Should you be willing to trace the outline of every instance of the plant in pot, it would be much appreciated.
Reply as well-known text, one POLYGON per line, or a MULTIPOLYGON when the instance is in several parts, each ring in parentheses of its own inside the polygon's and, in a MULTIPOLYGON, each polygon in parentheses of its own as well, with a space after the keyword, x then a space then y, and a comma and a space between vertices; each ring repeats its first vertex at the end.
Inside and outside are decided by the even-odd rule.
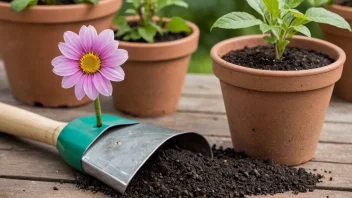
MULTIPOLYGON (((336 84, 334 90, 334 94, 341 98, 346 100, 352 102, 352 91, 351 87, 352 83, 352 58, 351 60, 352 54, 352 33, 346 30, 337 28, 326 24, 321 24, 320 26, 322 30, 324 39, 339 46, 346 52, 347 58, 342 76, 340 80, 336 84)), ((352 0, 338 0, 334 1, 332 0, 319 0, 317 1, 311 1, 312 5, 317 6, 325 5, 324 7, 330 11, 335 13, 341 16, 346 20, 347 20, 350 25, 352 24, 352 0)))
MULTIPOLYGON (((60 51, 57 49, 58 43, 62 41, 62 34, 68 29, 78 32, 82 25, 94 25, 98 31, 109 28, 116 11, 121 7, 122 1, 118 0, 79 0, 15 0, 8 2, 5 0, 0 0, 0 55, 5 63, 5 67, 10 85, 14 96, 21 101, 29 105, 33 105, 49 107, 66 107, 79 106, 90 101, 87 97, 77 102, 74 93, 70 90, 65 90, 61 89, 61 79, 52 73, 51 59, 60 54, 60 51)), ((68 43, 74 44, 79 40, 76 36, 72 39, 68 38, 63 39, 68 43)))
POLYGON ((235 12, 226 15, 217 20, 212 28, 236 29, 259 25, 260 29, 265 35, 256 35, 239 37, 223 41, 213 47, 211 52, 214 73, 220 80, 225 105, 234 148, 238 151, 242 151, 251 156, 271 159, 276 162, 291 165, 296 165, 306 162, 314 156, 327 109, 335 82, 339 80, 346 57, 342 49, 328 42, 311 38, 309 30, 304 25, 312 21, 329 24, 350 30, 349 24, 341 17, 322 8, 311 8, 304 14, 295 9, 303 0, 247 0, 248 4, 261 15, 261 20, 247 13, 235 12), (293 36, 299 32, 309 37, 293 36))
POLYGON ((126 74, 125 80, 121 83, 117 83, 113 84, 115 91, 113 95, 114 104, 117 109, 121 111, 135 116, 144 117, 155 117, 173 113, 177 108, 191 56, 198 46, 199 30, 195 24, 185 21, 179 17, 170 18, 165 18, 161 16, 160 11, 164 8, 171 5, 187 7, 187 4, 182 0, 127 0, 133 7, 125 12, 138 16, 120 17, 118 23, 118 29, 116 35, 121 47, 129 51, 129 59, 123 68, 126 74))

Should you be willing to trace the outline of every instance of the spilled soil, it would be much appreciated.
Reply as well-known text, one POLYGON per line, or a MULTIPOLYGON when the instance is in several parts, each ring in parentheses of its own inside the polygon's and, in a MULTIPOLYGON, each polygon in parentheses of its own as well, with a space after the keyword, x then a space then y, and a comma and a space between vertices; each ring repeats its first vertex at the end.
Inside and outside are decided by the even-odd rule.
POLYGON ((275 59, 275 51, 273 46, 259 46, 251 48, 246 47, 240 50, 231 51, 222 57, 222 59, 230 63, 250 68, 265 70, 289 71, 306 70, 318 68, 326 66, 336 61, 324 54, 311 50, 289 47, 287 47, 283 55, 283 58, 279 60, 275 59))
POLYGON ((213 149, 214 157, 213 159, 178 148, 172 147, 164 147, 158 150, 146 164, 142 168, 131 182, 124 196, 97 180, 88 176, 76 175, 77 187, 82 190, 88 190, 94 192, 101 192, 110 197, 116 198, 165 197, 242 197, 250 195, 266 195, 286 192, 290 191, 296 194, 313 191, 315 185, 321 181, 322 175, 309 173, 305 170, 301 168, 297 169, 282 165, 275 164, 270 161, 250 158, 241 153, 237 153, 232 149, 216 149, 214 145, 213 149))

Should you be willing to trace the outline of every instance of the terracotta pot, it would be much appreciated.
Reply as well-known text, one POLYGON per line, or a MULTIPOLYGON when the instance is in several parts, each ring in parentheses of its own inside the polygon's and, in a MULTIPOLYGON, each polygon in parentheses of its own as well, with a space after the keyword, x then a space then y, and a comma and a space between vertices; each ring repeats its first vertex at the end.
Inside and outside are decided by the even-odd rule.
POLYGON ((87 97, 80 101, 76 99, 73 88, 66 90, 61 87, 61 83, 62 77, 56 76, 52 71, 51 60, 60 54, 58 47, 58 43, 63 41, 63 33, 69 30, 77 33, 82 25, 93 25, 99 32, 110 27, 111 23, 116 11, 121 7, 122 0, 103 0, 97 5, 80 4, 72 5, 48 6, 35 6, 26 9, 19 13, 14 13, 11 8, 9 3, 0 2, 0 55, 5 63, 5 67, 13 94, 21 101, 29 105, 37 105, 49 107, 59 107, 64 106, 68 107, 81 105, 90 101, 87 97))
MULTIPOLYGON (((339 46, 346 52, 347 58, 344 69, 341 79, 337 82, 334 90, 334 94, 339 97, 346 100, 352 102, 352 44, 352 33, 347 30, 340 29, 333 26, 322 24, 321 26, 323 33, 324 39, 339 46)), ((334 5, 325 8, 343 17, 352 25, 352 8, 338 5, 334 5)))
MULTIPOLYGON (((198 48, 199 30, 195 24, 188 22, 193 31, 191 35, 179 40, 169 42, 153 43, 137 43, 120 41, 119 48, 126 49, 129 53, 129 60, 122 66, 126 74, 125 81, 113 84, 114 88, 113 98, 115 107, 121 111, 135 116, 144 117, 156 117, 172 113, 177 109, 189 63, 192 53, 198 48)), ((136 18, 131 18, 128 20, 136 20, 136 18)), ((169 20, 165 18, 165 23, 169 20)))
POLYGON ((271 159, 278 163, 290 165, 297 165, 308 161, 314 156, 327 109, 335 83, 341 76, 343 66, 346 56, 342 49, 325 41, 298 36, 294 37, 291 43, 293 47, 312 49, 324 53, 337 60, 332 64, 322 68, 300 71, 271 71, 248 68, 228 63, 220 58, 231 50, 242 49, 246 46, 253 47, 260 45, 266 45, 261 35, 254 35, 234 38, 221 42, 213 47, 211 54, 213 61, 213 72, 220 80, 225 105, 234 148, 238 151, 243 151, 250 156, 271 159))

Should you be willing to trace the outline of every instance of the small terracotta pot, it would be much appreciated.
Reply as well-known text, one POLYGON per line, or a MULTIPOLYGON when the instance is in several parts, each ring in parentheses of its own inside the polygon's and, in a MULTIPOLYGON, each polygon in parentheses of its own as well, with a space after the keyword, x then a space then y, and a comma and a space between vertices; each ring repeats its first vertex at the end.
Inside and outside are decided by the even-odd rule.
POLYGON ((262 35, 254 35, 234 38, 221 42, 213 47, 211 52, 214 73, 220 80, 225 105, 234 148, 238 151, 243 151, 250 156, 271 159, 278 163, 290 165, 297 165, 308 161, 314 156, 327 109, 335 83, 341 76, 343 66, 346 56, 342 49, 325 41, 298 36, 294 37, 290 46, 315 50, 324 53, 337 60, 332 64, 322 68, 299 71, 271 71, 248 68, 228 63, 220 58, 230 51, 242 49, 246 46, 253 47, 266 44, 262 35))
MULTIPOLYGON (((341 79, 337 82, 334 90, 334 94, 339 97, 346 100, 352 102, 352 44, 352 33, 347 30, 345 30, 332 26, 327 25, 325 24, 321 24, 324 39, 341 47, 345 52, 347 56, 347 59, 345 64, 343 73, 341 79)), ((352 24, 352 8, 338 5, 333 5, 325 8, 343 17, 348 21, 351 26, 352 24)))
MULTIPOLYGON (((122 66, 126 74, 124 81, 117 83, 113 83, 114 88, 113 97, 115 107, 121 111, 139 117, 154 117, 161 116, 172 113, 177 109, 189 63, 192 53, 198 48, 199 30, 195 24, 188 22, 188 24, 192 29, 191 35, 179 40, 169 42, 153 43, 137 43, 121 41, 119 47, 128 51, 129 55, 128 61, 122 66)), ((127 20, 138 20, 135 18, 130 18, 127 20)), ((165 23, 169 20, 165 18, 165 23)))
POLYGON ((58 43, 63 41, 63 33, 69 30, 77 33, 82 25, 93 25, 99 32, 110 27, 111 23, 116 11, 121 7, 122 0, 103 0, 97 5, 80 4, 70 5, 44 6, 35 6, 27 8, 19 13, 13 12, 9 3, 0 2, 0 56, 3 58, 9 81, 13 94, 21 101, 29 105, 38 105, 48 107, 59 107, 63 106, 67 107, 78 106, 90 101, 87 97, 79 101, 75 97, 73 89, 66 90, 61 87, 61 83, 62 77, 56 76, 52 71, 51 60, 55 57, 61 55, 58 47, 58 43))

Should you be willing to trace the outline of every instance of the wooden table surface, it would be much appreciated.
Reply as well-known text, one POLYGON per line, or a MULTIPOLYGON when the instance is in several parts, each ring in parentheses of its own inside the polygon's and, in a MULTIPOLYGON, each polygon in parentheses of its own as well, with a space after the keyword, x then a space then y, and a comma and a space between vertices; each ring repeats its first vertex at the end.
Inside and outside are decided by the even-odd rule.
MULTIPOLYGON (((0 198, 48 198, 94 198, 101 198, 105 197, 102 193, 93 194, 89 192, 79 191, 74 185, 68 183, 74 180, 74 171, 63 162, 55 148, 36 142, 0 133, 0 198), (52 190, 55 185, 59 190, 52 190), (58 183, 62 180, 63 184, 58 183)), ((301 166, 310 170, 317 169, 317 173, 325 174, 323 183, 318 184, 317 190, 309 193, 294 195, 290 192, 268 197, 303 197, 307 198, 314 197, 327 197, 334 198, 341 197, 352 198, 352 103, 348 103, 334 97, 329 107, 317 151, 313 160, 301 166), (331 171, 331 173, 324 173, 324 170, 331 171), (330 177, 334 178, 329 181, 330 177)), ((136 119, 145 122, 181 130, 198 132, 206 137, 211 144, 215 143, 227 147, 231 147, 231 142, 224 105, 218 80, 212 75, 188 75, 184 88, 178 111, 172 115, 154 119, 136 119)), ((0 61, 0 102, 16 106, 59 121, 69 121, 78 117, 93 114, 94 109, 92 104, 77 108, 69 109, 51 109, 30 107, 22 104, 14 99, 9 88, 3 67, 0 61)), ((102 98, 102 109, 104 113, 121 115, 114 109, 110 98, 102 98)))

